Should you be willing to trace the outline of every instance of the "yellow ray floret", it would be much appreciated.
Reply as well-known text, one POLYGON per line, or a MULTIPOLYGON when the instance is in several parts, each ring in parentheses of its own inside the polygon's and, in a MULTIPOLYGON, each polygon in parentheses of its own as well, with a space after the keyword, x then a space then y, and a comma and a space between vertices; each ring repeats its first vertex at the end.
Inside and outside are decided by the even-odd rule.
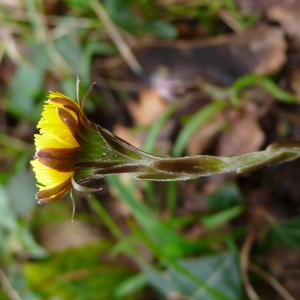
POLYGON ((38 182, 38 186, 40 191, 47 189, 51 189, 71 179, 74 173, 75 172, 61 172, 51 168, 44 165, 36 159, 30 162, 32 166, 38 182))
MULTIPOLYGON (((76 140, 72 134, 69 129, 61 119, 57 112, 57 108, 61 108, 63 104, 51 102, 51 99, 56 98, 64 98, 69 100, 75 103, 74 101, 60 93, 50 93, 43 110, 41 119, 37 126, 40 130, 40 133, 35 135, 35 145, 37 151, 44 148, 75 148, 79 146, 78 142, 76 140)), ((76 120, 78 119, 75 113, 69 110, 68 110, 76 120)))
POLYGON ((81 108, 76 102, 62 94, 50 92, 44 106, 41 118, 37 126, 39 133, 35 135, 36 157, 31 163, 38 183, 39 192, 37 193, 37 197, 40 202, 44 202, 61 198, 71 187, 71 179, 75 171, 75 167, 73 171, 74 154, 80 146, 74 135, 74 129, 76 132, 76 122, 79 122, 77 114, 81 113, 81 108), (60 113, 63 113, 63 116, 69 116, 69 120, 73 120, 73 125, 69 129, 65 119, 61 117, 60 113))

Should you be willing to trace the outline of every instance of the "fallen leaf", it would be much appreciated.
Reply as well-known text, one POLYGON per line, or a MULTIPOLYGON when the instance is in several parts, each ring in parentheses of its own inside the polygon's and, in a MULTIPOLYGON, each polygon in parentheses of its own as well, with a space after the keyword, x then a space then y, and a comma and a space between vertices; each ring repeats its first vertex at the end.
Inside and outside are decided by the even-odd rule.
POLYGON ((211 121, 205 124, 204 124, 198 129, 190 140, 187 146, 187 154, 190 155, 198 155, 204 153, 206 149, 210 146, 212 142, 220 131, 224 126, 225 122, 224 118, 222 114, 217 114, 211 121))
POLYGON ((284 1, 280 0, 266 0, 262 1, 258 0, 237 0, 237 3, 241 9, 243 13, 253 13, 257 14, 264 15, 270 20, 274 22, 279 23, 283 31, 295 39, 300 43, 300 34, 299 30, 300 22, 300 0, 288 0, 284 1))
POLYGON ((299 67, 293 70, 292 70, 290 75, 291 77, 290 79, 291 87, 293 91, 299 100, 300 100, 300 71, 299 66, 296 67, 299 67))
POLYGON ((140 91, 139 97, 139 101, 137 102, 130 101, 128 104, 128 108, 134 120, 137 125, 149 125, 153 123, 161 114, 161 113, 165 111, 169 104, 166 103, 155 89, 151 89, 147 88, 149 89, 144 89, 140 91))
POLYGON ((223 133, 220 137, 218 144, 218 155, 230 156, 233 155, 238 155, 258 150, 262 145, 264 141, 264 134, 262 130, 259 126, 257 120, 251 116, 235 114, 230 118, 230 122, 228 130, 223 133))
POLYGON ((134 146, 138 148, 141 148, 142 146, 142 142, 140 138, 136 135, 134 135, 130 129, 130 128, 120 124, 117 124, 114 128, 113 133, 122 139, 128 142, 134 146))
POLYGON ((140 47, 137 51, 137 57, 142 64, 146 74, 152 74, 151 80, 154 86, 160 89, 162 85, 170 86, 173 91, 177 85, 178 91, 182 92, 182 87, 186 87, 190 88, 192 84, 197 84, 202 80, 224 85, 228 85, 243 74, 253 73, 267 75, 277 72, 282 66, 286 59, 285 52, 286 48, 286 44, 282 30, 270 26, 262 25, 240 34, 232 34, 211 38, 204 40, 182 41, 168 42, 140 47))
POLYGON ((300 0, 294 0, 292 1, 275 1, 267 10, 267 16, 273 21, 278 22, 286 33, 294 38, 300 43, 300 34, 299 30, 300 24, 300 0))
POLYGON ((81 246, 99 240, 99 237, 96 233, 87 223, 80 221, 71 222, 67 221, 63 222, 50 223, 43 225, 39 230, 38 236, 40 240, 40 244, 45 248, 51 252, 57 252, 62 251, 66 249, 81 246))

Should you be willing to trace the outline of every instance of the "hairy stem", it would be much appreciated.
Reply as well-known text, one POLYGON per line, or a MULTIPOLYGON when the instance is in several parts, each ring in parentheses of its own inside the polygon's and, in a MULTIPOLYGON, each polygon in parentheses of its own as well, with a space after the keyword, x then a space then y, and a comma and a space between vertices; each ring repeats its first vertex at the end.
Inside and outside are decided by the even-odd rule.
MULTIPOLYGON (((91 164, 87 164, 86 172, 86 176, 81 177, 78 183, 96 181, 110 174, 125 173, 131 173, 135 175, 137 179, 143 180, 162 181, 173 181, 193 179, 199 177, 232 172, 239 174, 249 173, 268 165, 285 162, 296 159, 300 157, 300 142, 283 142, 270 145, 266 150, 262 151, 253 152, 237 156, 228 157, 203 155, 189 156, 179 158, 146 156, 137 159, 132 158, 122 162, 104 161, 95 161, 91 164)), ((84 172, 84 169, 80 172, 84 172)))

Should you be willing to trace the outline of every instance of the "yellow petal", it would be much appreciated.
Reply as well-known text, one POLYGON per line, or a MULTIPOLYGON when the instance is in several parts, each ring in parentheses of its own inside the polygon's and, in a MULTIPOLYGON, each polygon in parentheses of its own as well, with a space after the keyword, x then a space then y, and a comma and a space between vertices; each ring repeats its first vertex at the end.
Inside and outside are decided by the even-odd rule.
MULTIPOLYGON (((43 110, 41 119, 37 126, 40 130, 40 133, 35 135, 35 143, 37 151, 44 148, 74 148, 79 147, 79 145, 67 126, 61 119, 58 114, 57 109, 58 107, 62 107, 61 104, 54 103, 47 101, 45 105, 43 110)), ((77 121, 77 117, 75 113, 69 110, 68 111, 77 121)), ((54 95, 62 97, 60 93, 52 93, 50 97, 54 98, 53 94, 54 95)))
POLYGON ((60 172, 46 166, 41 163, 36 159, 31 161, 31 164, 37 180, 38 184, 39 190, 50 189, 59 185, 70 179, 73 176, 74 172, 60 172))
POLYGON ((61 93, 57 92, 54 92, 50 91, 48 95, 48 99, 58 98, 62 98, 67 99, 71 101, 75 102, 74 100, 61 93))
MULTIPOLYGON (((41 118, 37 126, 39 133, 35 135, 35 144, 37 152, 43 149, 55 148, 64 149, 76 149, 80 146, 67 125, 64 122, 58 114, 58 109, 61 108, 68 111, 78 123, 78 118, 75 112, 71 109, 66 108, 63 104, 71 104, 68 106, 74 108, 74 104, 79 108, 77 113, 82 112, 79 106, 76 102, 62 94, 57 92, 50 92, 44 106, 41 118), (61 101, 57 101, 56 102, 54 98, 61 98, 67 100, 61 101)), ((48 189, 48 197, 54 188, 53 193, 59 193, 57 195, 67 189, 74 172, 75 171, 67 172, 62 172, 45 165, 37 159, 31 160, 31 162, 38 184, 39 190, 44 192, 43 196, 48 189), (59 190, 61 187, 63 190, 59 190)), ((75 158, 71 156, 67 161, 69 165, 71 160, 75 158)), ((38 192, 37 197, 42 196, 42 194, 38 192)), ((76 123, 72 125, 74 126, 76 131, 76 123)))

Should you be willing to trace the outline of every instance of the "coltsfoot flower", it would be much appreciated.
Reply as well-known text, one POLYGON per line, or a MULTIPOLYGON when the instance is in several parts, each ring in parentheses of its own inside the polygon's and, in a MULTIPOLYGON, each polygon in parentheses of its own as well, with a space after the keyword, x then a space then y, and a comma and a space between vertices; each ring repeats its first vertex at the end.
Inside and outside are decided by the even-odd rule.
POLYGON ((83 114, 81 108, 76 102, 62 94, 50 92, 47 100, 45 104, 41 119, 38 124, 39 134, 35 134, 35 142, 36 150, 35 159, 31 161, 36 177, 38 184, 39 190, 37 194, 37 199, 42 202, 59 199, 63 197, 72 187, 71 180, 75 171, 75 157, 80 148, 80 143, 78 135, 78 130, 83 114))
POLYGON ((133 173, 137 179, 161 181, 170 181, 192 179, 199 177, 229 172, 246 173, 253 171, 266 165, 293 160, 300 157, 300 141, 284 142, 271 145, 265 150, 232 157, 221 157, 204 155, 190 156, 180 158, 160 157, 148 154, 124 141, 99 125, 88 120, 85 115, 82 101, 77 102, 59 92, 50 92, 44 106, 41 119, 38 124, 39 133, 35 135, 36 154, 31 163, 36 176, 39 190, 36 195, 39 203, 42 203, 63 198, 72 188, 81 192, 88 192, 99 188, 99 180, 110 174, 123 173, 133 173))
POLYGON ((89 121, 86 117, 81 103, 74 100, 58 92, 50 92, 44 106, 41 118, 37 126, 39 133, 35 135, 35 143, 36 151, 34 160, 30 161, 37 180, 39 190, 36 195, 39 203, 42 203, 63 198, 73 187, 82 192, 92 189, 83 185, 83 184, 103 177, 108 174, 138 170, 140 166, 136 165, 136 160, 144 159, 152 157, 130 145, 126 142, 118 138, 100 126, 89 121))

